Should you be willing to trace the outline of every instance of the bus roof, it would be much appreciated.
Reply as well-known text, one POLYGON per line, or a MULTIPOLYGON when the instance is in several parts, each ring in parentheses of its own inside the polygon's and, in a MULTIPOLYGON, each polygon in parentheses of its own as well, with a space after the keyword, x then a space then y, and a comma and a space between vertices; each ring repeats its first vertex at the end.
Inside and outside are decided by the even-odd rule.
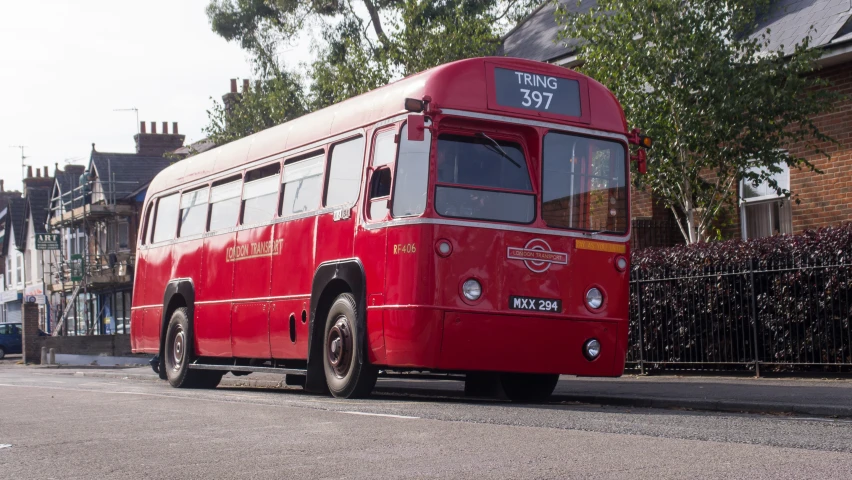
POLYGON ((483 57, 456 61, 421 72, 336 104, 175 163, 162 171, 154 178, 148 190, 149 196, 198 179, 347 132, 404 113, 404 99, 431 96, 433 107, 501 115, 508 114, 488 109, 487 65, 510 69, 531 70, 543 75, 567 76, 582 79, 588 90, 588 114, 582 123, 567 116, 563 119, 543 118, 536 112, 513 111, 510 116, 578 126, 594 130, 626 134, 627 128, 623 112, 614 95, 602 85, 590 78, 558 66, 521 59, 502 57, 483 57))

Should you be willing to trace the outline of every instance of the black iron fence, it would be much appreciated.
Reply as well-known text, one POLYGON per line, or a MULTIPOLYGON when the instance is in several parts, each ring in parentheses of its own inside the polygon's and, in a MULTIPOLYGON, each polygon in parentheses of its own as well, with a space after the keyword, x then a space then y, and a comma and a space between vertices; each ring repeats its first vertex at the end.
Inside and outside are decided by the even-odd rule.
POLYGON ((795 257, 784 260, 750 261, 737 267, 718 268, 708 264, 682 269, 632 269, 630 288, 630 339, 627 364, 644 372, 650 369, 748 369, 759 375, 761 368, 776 370, 824 370, 829 366, 848 371, 852 364, 852 268, 846 256, 827 261, 795 257))

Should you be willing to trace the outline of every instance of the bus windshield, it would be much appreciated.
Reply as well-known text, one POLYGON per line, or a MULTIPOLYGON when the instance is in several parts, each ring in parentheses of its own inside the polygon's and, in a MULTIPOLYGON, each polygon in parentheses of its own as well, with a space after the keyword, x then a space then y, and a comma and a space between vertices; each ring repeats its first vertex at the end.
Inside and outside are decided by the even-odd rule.
POLYGON ((441 216, 522 223, 531 223, 535 216, 535 202, 526 161, 521 146, 516 143, 492 139, 484 134, 476 137, 447 134, 441 134, 438 140, 437 168, 438 172, 435 199, 436 210, 441 216))
POLYGON ((554 132, 549 132, 544 139, 542 205, 542 216, 546 224, 552 227, 582 230, 598 233, 626 233, 628 222, 625 155, 625 147, 620 143, 554 132))

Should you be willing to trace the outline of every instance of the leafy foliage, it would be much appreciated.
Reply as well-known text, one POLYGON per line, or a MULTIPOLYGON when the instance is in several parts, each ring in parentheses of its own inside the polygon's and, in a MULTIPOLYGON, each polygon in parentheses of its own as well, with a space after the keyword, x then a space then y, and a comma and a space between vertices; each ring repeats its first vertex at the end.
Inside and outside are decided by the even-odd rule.
POLYGON ((819 143, 832 141, 813 123, 814 116, 827 110, 837 97, 825 89, 826 82, 812 73, 820 52, 810 48, 810 38, 795 46, 770 45, 767 31, 756 33, 761 11, 766 11, 767 0, 601 0, 586 14, 574 14, 560 8, 561 38, 584 38, 579 51, 583 71, 609 87, 623 105, 628 121, 655 138, 655 147, 649 152, 648 175, 634 177, 638 187, 649 186, 673 213, 688 244, 714 237, 714 222, 737 202, 733 193, 742 177, 755 184, 765 183, 782 195, 792 195, 771 178, 784 162, 791 167, 817 170, 804 156, 813 152, 828 156, 819 143), (783 149, 797 142, 806 142, 807 148, 790 154, 783 149))
POLYGON ((216 142, 232 140, 266 127, 269 119, 273 125, 290 119, 294 113, 313 111, 381 86, 392 80, 458 59, 494 54, 499 46, 501 34, 546 0, 362 0, 358 1, 320 0, 212 0, 206 11, 213 30, 227 40, 237 42, 253 56, 255 67, 264 84, 276 77, 287 77, 285 83, 274 83, 255 97, 256 103, 243 114, 241 107, 234 110, 251 121, 233 121, 225 117, 230 111, 219 104, 210 112, 211 124, 207 131, 216 131, 216 142), (314 47, 314 58, 306 68, 306 78, 300 80, 301 102, 292 109, 283 108, 283 103, 263 108, 264 91, 283 92, 278 99, 295 94, 294 76, 280 63, 277 53, 281 46, 289 44, 306 28, 322 31, 322 42, 314 47))
POLYGON ((852 364, 852 223, 793 235, 781 235, 746 241, 734 240, 635 251, 632 256, 631 323, 630 357, 633 361, 642 358, 649 363, 686 362, 698 364, 729 362, 746 364, 754 361, 755 355, 761 362, 779 364, 852 364))

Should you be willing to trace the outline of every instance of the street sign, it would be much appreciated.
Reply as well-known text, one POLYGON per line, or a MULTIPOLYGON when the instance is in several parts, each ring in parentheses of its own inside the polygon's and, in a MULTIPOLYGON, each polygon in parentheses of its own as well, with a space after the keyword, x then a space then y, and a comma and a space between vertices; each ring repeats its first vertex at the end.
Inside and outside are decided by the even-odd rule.
POLYGON ((70 266, 70 276, 72 282, 80 282, 83 278, 84 263, 83 255, 78 254, 71 255, 69 264, 70 266))
POLYGON ((36 250, 61 250, 60 234, 36 234, 35 242, 35 246, 36 250))

